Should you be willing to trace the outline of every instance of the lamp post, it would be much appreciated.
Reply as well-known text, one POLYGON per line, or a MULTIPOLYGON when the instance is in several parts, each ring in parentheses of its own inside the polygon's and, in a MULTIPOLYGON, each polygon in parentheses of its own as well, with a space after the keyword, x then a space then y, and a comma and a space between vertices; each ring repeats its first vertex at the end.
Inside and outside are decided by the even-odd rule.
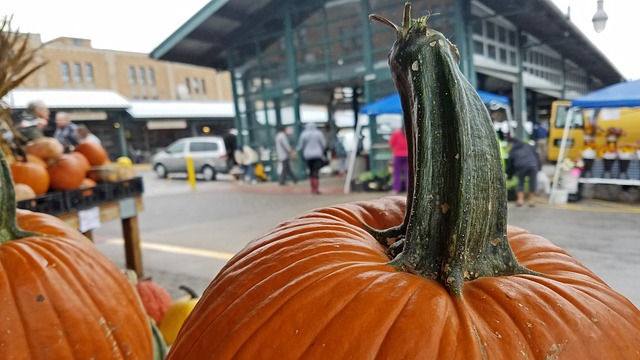
POLYGON ((603 8, 603 1, 605 0, 597 0, 597 10, 592 19, 594 30, 598 33, 602 32, 605 28, 608 17, 603 8))

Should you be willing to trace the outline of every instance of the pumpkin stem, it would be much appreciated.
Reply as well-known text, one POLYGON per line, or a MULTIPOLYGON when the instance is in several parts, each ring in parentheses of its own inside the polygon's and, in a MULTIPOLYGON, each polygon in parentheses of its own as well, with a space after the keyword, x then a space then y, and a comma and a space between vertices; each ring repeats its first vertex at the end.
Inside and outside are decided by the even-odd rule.
MULTIPOLYGON (((389 55, 389 65, 400 96, 407 130, 410 165, 414 170, 409 178, 412 200, 408 205, 405 220, 404 248, 390 263, 397 268, 441 282, 449 291, 460 298, 463 282, 481 277, 533 273, 519 264, 507 240, 507 197, 504 173, 498 144, 491 120, 484 104, 474 89, 459 70, 457 49, 439 32, 426 28, 426 17, 411 23, 405 34, 394 43, 389 55)), ((405 6, 405 17, 409 11, 405 6)))
POLYGON ((16 202, 14 186, 8 162, 3 152, 0 150, 0 244, 13 240, 36 235, 35 233, 28 232, 21 229, 17 226, 16 211, 16 202))

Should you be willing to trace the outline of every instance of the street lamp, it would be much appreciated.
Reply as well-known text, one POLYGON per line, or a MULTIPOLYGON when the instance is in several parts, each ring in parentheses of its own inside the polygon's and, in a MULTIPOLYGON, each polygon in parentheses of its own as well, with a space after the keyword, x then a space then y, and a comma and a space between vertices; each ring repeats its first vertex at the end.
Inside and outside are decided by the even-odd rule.
POLYGON ((592 19, 594 30, 598 33, 602 32, 605 28, 608 17, 603 8, 603 1, 605 0, 597 0, 597 10, 592 19))

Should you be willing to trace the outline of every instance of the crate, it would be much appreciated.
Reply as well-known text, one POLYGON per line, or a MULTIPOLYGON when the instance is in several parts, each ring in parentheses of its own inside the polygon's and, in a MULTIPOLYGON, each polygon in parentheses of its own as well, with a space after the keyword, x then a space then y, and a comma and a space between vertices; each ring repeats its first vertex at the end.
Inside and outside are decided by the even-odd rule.
POLYGON ((77 189, 65 191, 63 192, 67 211, 69 212, 91 208, 100 205, 100 204, 114 200, 115 196, 112 183, 102 183, 93 187, 82 189, 77 189))
POLYGON ((114 199, 121 199, 141 195, 144 191, 143 181, 141 177, 136 177, 129 180, 126 180, 113 183, 114 199))
POLYGON ((53 215, 59 215, 68 212, 64 195, 62 192, 52 192, 30 199, 19 201, 17 204, 17 208, 53 215))

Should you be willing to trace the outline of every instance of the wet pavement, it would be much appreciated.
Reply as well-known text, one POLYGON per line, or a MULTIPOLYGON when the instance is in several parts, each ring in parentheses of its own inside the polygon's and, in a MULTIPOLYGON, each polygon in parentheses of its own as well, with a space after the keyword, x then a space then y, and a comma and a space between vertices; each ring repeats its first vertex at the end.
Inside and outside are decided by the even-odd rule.
MULTIPOLYGON (((242 184, 222 175, 219 180, 211 182, 197 181, 193 190, 184 178, 159 179, 145 166, 135 170, 144 179, 145 191, 143 197, 144 209, 139 216, 145 274, 169 290, 174 297, 183 295, 177 287, 184 284, 201 293, 227 261, 249 241, 265 233, 281 222, 311 209, 358 200, 369 200, 389 195, 381 192, 344 193, 344 178, 326 177, 320 180, 322 195, 310 195, 307 180, 281 187, 276 183, 242 184)), ((567 251, 610 285, 640 307, 640 205, 587 200, 563 205, 550 205, 545 198, 539 198, 535 208, 509 206, 509 224, 519 226, 549 239, 567 251)), ((119 222, 109 222, 93 231, 97 246, 120 266, 124 267, 123 241, 119 222)))

